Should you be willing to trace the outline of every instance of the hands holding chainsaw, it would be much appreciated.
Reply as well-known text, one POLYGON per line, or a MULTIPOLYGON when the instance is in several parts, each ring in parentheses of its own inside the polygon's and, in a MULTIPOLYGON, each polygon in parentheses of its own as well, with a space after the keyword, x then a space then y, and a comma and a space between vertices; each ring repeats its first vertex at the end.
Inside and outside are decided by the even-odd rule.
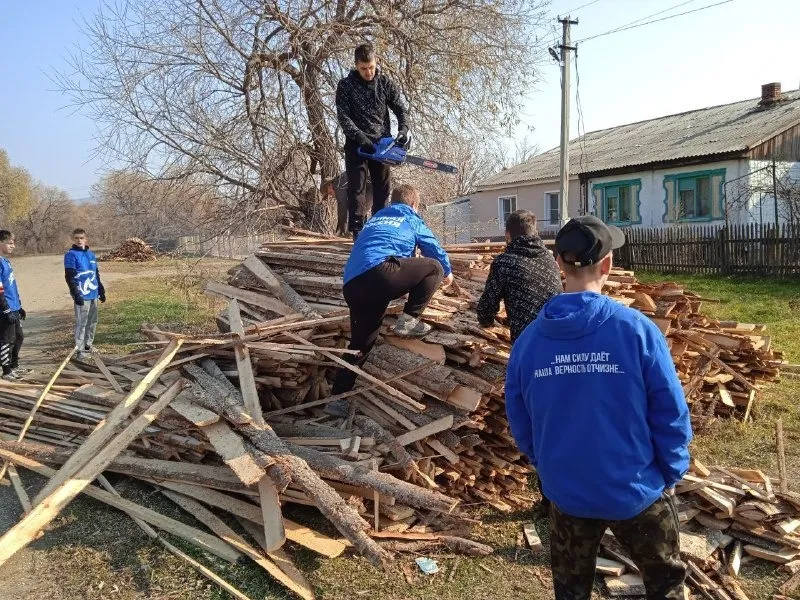
MULTIPOLYGON (((399 131, 395 139, 395 143, 399 146, 405 148, 409 145, 411 136, 408 128, 404 128, 399 131)), ((377 152, 377 148, 375 144, 368 139, 365 135, 359 147, 360 151, 366 154, 373 155, 377 152)))

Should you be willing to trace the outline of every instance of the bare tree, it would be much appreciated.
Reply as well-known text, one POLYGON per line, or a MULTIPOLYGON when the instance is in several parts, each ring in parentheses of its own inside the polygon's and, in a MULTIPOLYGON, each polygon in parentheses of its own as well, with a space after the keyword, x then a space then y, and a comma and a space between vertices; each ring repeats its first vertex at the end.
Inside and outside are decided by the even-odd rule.
POLYGON ((71 228, 71 221, 74 205, 67 193, 55 187, 38 184, 33 188, 32 202, 25 214, 15 220, 12 226, 19 245, 25 250, 40 253, 58 251, 64 248, 67 244, 71 228))
POLYGON ((238 213, 243 202, 255 210, 267 204, 291 203, 313 213, 315 201, 306 192, 319 187, 315 174, 326 180, 340 172, 333 98, 337 80, 348 71, 354 45, 373 39, 380 52, 382 69, 398 80, 411 107, 412 125, 422 140, 433 134, 482 134, 513 128, 523 94, 534 83, 539 29, 548 0, 323 0, 301 3, 284 0, 122 0, 106 7, 85 26, 90 44, 72 55, 71 70, 56 76, 60 87, 102 127, 99 140, 111 159, 136 168, 175 178, 193 177, 216 188, 216 194, 231 199, 231 211, 238 213))
POLYGON ((766 164, 762 167, 754 170, 746 176, 733 181, 725 185, 725 204, 728 215, 737 213, 749 215, 750 220, 769 225, 777 221, 787 223, 795 227, 800 226, 800 168, 796 163, 776 160, 774 164, 766 164), (763 216, 766 211, 767 217, 763 216))

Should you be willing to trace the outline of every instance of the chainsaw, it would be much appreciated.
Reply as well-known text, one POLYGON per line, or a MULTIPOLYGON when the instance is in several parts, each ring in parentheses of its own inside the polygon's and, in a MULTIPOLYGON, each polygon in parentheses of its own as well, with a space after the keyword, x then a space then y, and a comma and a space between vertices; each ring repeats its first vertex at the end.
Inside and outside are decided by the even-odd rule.
POLYGON ((383 137, 375 145, 375 153, 370 153, 364 152, 360 147, 357 152, 362 157, 382 163, 397 166, 407 163, 422 167, 428 169, 451 174, 456 174, 459 170, 454 166, 436 161, 407 154, 408 142, 405 147, 397 143, 396 139, 392 137, 383 137))

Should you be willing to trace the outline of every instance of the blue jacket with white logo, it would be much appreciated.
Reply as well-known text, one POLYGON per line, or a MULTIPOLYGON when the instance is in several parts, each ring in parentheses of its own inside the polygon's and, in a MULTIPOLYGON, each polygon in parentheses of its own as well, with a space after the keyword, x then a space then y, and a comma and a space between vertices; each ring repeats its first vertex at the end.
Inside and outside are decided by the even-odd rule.
POLYGON ((418 246, 423 256, 437 260, 443 267, 445 277, 451 273, 451 265, 447 255, 434 235, 414 209, 404 204, 393 204, 377 212, 366 222, 355 243, 344 269, 344 284, 380 264, 390 257, 409 258, 413 256, 418 246))
POLYGON ((100 278, 95 254, 87 247, 83 248, 74 245, 64 256, 64 265, 67 282, 73 299, 93 300, 104 294, 103 288, 100 278))
POLYGON ((21 307, 21 301, 13 269, 9 260, 4 257, 0 257, 0 309, 5 310, 18 311, 21 307), (3 306, 4 302, 8 306, 3 306))
POLYGON ((509 361, 505 389, 506 409, 510 427, 519 449, 527 455, 539 473, 543 494, 565 513, 580 518, 623 520, 637 515, 659 498, 664 489, 674 486, 688 470, 691 429, 688 407, 664 336, 651 320, 638 311, 626 307, 608 297, 594 292, 558 294, 547 302, 538 316, 515 341, 509 361))

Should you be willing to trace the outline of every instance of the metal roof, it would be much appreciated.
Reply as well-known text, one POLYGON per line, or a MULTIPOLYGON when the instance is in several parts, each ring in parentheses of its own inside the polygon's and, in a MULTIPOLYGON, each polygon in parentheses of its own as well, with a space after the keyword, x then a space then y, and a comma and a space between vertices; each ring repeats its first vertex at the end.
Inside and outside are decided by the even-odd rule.
MULTIPOLYGON (((613 169, 643 165, 679 159, 743 152, 752 148, 800 122, 800 90, 783 92, 783 98, 779 103, 766 107, 759 106, 759 98, 681 113, 592 132, 570 141, 570 176, 586 173, 596 173, 613 169)), ((502 171, 479 182, 477 186, 478 190, 559 177, 560 150, 556 147, 525 162, 502 171)))

